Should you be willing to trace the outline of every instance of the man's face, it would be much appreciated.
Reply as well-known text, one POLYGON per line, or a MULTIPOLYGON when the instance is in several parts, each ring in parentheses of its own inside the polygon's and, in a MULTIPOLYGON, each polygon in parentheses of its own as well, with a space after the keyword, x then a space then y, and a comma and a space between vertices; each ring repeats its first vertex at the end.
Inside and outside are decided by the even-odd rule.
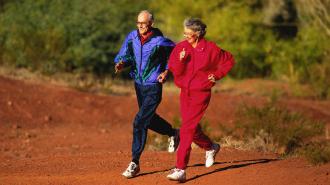
POLYGON ((152 23, 149 19, 149 15, 146 13, 141 13, 140 15, 139 13, 136 24, 140 34, 143 35, 147 33, 151 28, 152 23))

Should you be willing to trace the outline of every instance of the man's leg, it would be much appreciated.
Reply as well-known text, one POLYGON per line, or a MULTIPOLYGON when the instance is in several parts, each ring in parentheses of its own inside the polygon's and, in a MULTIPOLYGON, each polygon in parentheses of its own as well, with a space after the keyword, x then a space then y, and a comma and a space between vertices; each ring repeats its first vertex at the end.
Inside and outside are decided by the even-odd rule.
MULTIPOLYGON (((151 120, 150 124, 148 128, 157 133, 158 133, 162 135, 168 135, 169 137, 174 136, 177 134, 177 130, 173 128, 171 124, 167 121, 161 117, 156 113, 155 113, 151 120)), ((138 87, 138 84, 135 83, 135 88, 139 109, 142 105, 142 101, 143 103, 144 98, 142 95, 142 89, 141 91, 138 87)), ((162 98, 162 86, 160 86, 161 90, 159 94, 160 98, 162 98)))
POLYGON ((144 89, 140 88, 140 84, 139 86, 136 82, 134 85, 137 99, 139 109, 141 108, 143 100, 144 100, 144 97, 142 93, 143 93, 142 90, 144 89))
POLYGON ((145 146, 147 135, 147 130, 155 113, 156 109, 160 102, 161 98, 159 95, 161 91, 160 85, 156 84, 158 85, 149 85, 147 86, 137 85, 137 89, 139 90, 139 95, 143 97, 141 98, 140 96, 141 104, 141 105, 138 113, 136 114, 133 125, 133 133, 132 154, 132 161, 136 163, 137 164, 139 164, 139 160, 145 146))
POLYGON ((166 135, 169 136, 168 141, 168 146, 167 151, 170 153, 172 153, 176 151, 180 141, 179 132, 179 130, 178 129, 174 129, 171 124, 170 124, 164 119, 157 114, 155 114, 152 119, 151 123, 148 128, 162 135, 166 135))
MULTIPOLYGON (((134 157, 135 155, 133 151, 137 150, 138 149, 140 144, 134 140, 138 139, 137 140, 142 137, 142 133, 137 129, 135 127, 135 122, 133 122, 133 132, 132 151, 132 162, 130 162, 127 168, 127 169, 121 174, 127 178, 131 178, 135 176, 139 173, 140 169, 139 165, 139 161, 138 157, 134 157)), ((139 109, 141 108, 144 97, 142 93, 142 89, 143 90, 139 85, 135 83, 134 85, 139 109)), ((137 119, 139 112, 136 115, 135 119, 137 119)))
POLYGON ((171 124, 157 114, 153 114, 155 115, 153 116, 150 124, 148 128, 162 135, 174 136, 176 135, 176 129, 173 128, 171 124))

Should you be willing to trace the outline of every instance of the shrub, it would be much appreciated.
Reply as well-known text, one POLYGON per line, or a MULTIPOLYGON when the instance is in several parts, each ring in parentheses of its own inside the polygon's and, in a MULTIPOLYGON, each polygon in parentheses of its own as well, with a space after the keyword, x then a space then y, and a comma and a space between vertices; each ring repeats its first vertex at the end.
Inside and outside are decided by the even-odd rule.
POLYGON ((276 106, 274 101, 270 101, 270 102, 260 107, 256 107, 244 105, 239 109, 236 124, 236 128, 239 134, 244 135, 243 139, 246 140, 252 138, 261 137, 265 140, 265 144, 269 146, 269 151, 274 151, 281 152, 280 150, 286 154, 290 154, 295 152, 297 148, 302 147, 304 143, 310 139, 320 135, 324 132, 324 123, 317 121, 307 119, 299 113, 292 113, 284 108, 276 106))
POLYGON ((88 0, 84 1, 76 0, 69 1, 63 0, 52 1, 46 0, 41 0, 37 1, 31 0, 16 0, 5 4, 0 19, 0 31, 1 57, 3 62, 19 67, 24 67, 33 70, 39 70, 47 74, 52 74, 58 72, 87 72, 99 75, 103 75, 107 73, 113 73, 113 58, 118 51, 122 41, 128 32, 134 28, 135 17, 137 13, 143 5, 143 1, 136 1, 134 4, 127 0, 121 1, 110 1, 104 0, 96 1, 88 0))
POLYGON ((320 142, 314 142, 310 143, 303 147, 303 149, 299 152, 303 155, 313 164, 322 164, 330 162, 330 142, 328 141, 324 141, 320 142))
POLYGON ((253 150, 275 152, 285 155, 300 155, 305 157, 314 164, 325 163, 330 161, 330 145, 329 141, 324 140, 322 136, 325 130, 323 122, 309 119, 298 113, 293 113, 286 109, 281 107, 276 104, 277 100, 275 96, 273 99, 264 105, 259 107, 243 105, 238 109, 236 116, 237 118, 234 129, 221 128, 225 131, 229 131, 221 138, 221 143, 225 146, 233 147, 245 150, 253 150))

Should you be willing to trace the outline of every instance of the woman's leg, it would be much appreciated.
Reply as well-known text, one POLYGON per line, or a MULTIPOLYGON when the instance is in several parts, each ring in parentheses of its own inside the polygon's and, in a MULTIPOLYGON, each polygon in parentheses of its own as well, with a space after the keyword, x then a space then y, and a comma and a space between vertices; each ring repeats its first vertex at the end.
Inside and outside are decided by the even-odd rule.
POLYGON ((203 133, 205 132, 203 132, 201 127, 199 123, 195 131, 195 133, 193 138, 193 142, 201 148, 203 148, 205 150, 211 150, 212 148, 212 143, 213 143, 208 136, 203 133))
POLYGON ((182 120, 182 124, 180 130, 180 138, 181 138, 177 154, 177 158, 176 167, 180 169, 185 169, 189 161, 190 154, 191 150, 191 143, 196 139, 197 143, 206 148, 209 148, 211 144, 210 140, 204 137, 206 135, 202 134, 201 130, 196 132, 197 128, 198 128, 198 124, 203 116, 207 107, 209 103, 211 92, 209 91, 192 91, 188 92, 182 89, 180 96, 180 108, 182 120))

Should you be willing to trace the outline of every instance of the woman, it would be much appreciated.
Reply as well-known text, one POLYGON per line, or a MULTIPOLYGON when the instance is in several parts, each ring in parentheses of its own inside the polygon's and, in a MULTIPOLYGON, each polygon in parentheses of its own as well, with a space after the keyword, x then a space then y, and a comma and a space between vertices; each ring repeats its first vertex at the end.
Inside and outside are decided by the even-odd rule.
POLYGON ((184 20, 184 34, 185 40, 177 44, 170 55, 169 64, 169 69, 173 74, 175 84, 181 89, 180 98, 180 107, 182 122, 180 130, 180 142, 177 154, 176 168, 166 177, 171 180, 185 181, 186 177, 186 173, 185 170, 189 161, 192 141, 200 147, 206 150, 206 161, 205 166, 209 167, 213 165, 215 156, 220 151, 220 145, 212 142, 203 132, 199 123, 209 103, 211 95, 211 89, 215 84, 216 81, 224 77, 234 65, 234 58, 230 53, 219 48, 215 43, 205 40, 204 37, 206 33, 206 26, 200 19, 191 18, 184 20))

